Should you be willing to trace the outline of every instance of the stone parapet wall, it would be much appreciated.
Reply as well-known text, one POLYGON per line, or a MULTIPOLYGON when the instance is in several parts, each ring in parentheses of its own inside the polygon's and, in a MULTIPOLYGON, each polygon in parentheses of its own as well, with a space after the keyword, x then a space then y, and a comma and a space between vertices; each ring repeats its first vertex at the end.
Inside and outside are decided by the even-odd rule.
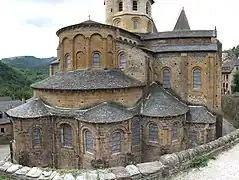
POLYGON ((27 180, 34 179, 69 180, 88 180, 86 179, 95 180, 108 180, 121 179, 128 180, 133 179, 137 180, 144 179, 161 179, 177 172, 188 167, 193 159, 198 156, 215 155, 231 147, 239 142, 239 130, 237 130, 227 135, 203 145, 201 145, 193 149, 189 149, 175 153, 165 155, 161 156, 159 161, 150 162, 137 164, 138 165, 129 165, 125 167, 115 167, 107 169, 91 170, 45 170, 35 167, 22 167, 21 165, 15 164, 9 163, 11 162, 0 161, 0 176, 3 175, 19 180, 22 179, 27 180))

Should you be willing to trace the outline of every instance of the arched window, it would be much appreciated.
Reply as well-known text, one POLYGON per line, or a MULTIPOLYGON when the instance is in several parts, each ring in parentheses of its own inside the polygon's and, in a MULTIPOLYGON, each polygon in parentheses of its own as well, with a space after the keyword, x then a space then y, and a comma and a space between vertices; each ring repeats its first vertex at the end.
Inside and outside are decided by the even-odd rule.
POLYGON ((114 132, 112 135, 112 143, 111 150, 112 148, 112 153, 116 153, 121 152, 121 133, 119 132, 114 132))
POLYGON ((41 146, 41 132, 40 128, 34 128, 32 131, 32 148, 36 149, 34 148, 40 148, 41 146))
POLYGON ((118 9, 119 11, 123 11, 123 2, 121 0, 118 5, 118 9))
POLYGON ((65 57, 65 63, 66 67, 70 67, 71 63, 71 57, 68 53, 65 57))
POLYGON ((119 27, 120 27, 120 21, 122 21, 118 18, 119 19, 115 19, 114 22, 114 26, 119 27))
POLYGON ((140 121, 136 120, 134 120, 131 125, 132 137, 132 145, 139 145, 140 143, 140 121))
POLYGON ((148 1, 146 4, 146 14, 150 15, 150 5, 148 1))
POLYGON ((92 132, 91 132, 88 130, 86 130, 85 133, 85 150, 88 152, 93 153, 93 144, 94 140, 93 142, 93 136, 92 132))
POLYGON ((92 56, 92 67, 100 67, 100 53, 98 52, 94 52, 92 56))
POLYGON ((120 62, 120 68, 122 69, 126 67, 126 58, 124 54, 121 54, 119 58, 120 62))
POLYGON ((132 9, 132 10, 137 11, 138 9, 138 5, 137 0, 133 0, 132 9))
POLYGON ((200 88, 201 86, 201 70, 199 69, 194 69, 193 72, 193 88, 200 88))
POLYGON ((158 128, 156 124, 154 123, 150 123, 149 126, 149 141, 152 142, 157 143, 159 138, 158 137, 158 128))
POLYGON ((177 140, 179 135, 179 126, 178 122, 174 122, 176 123, 173 123, 172 128, 172 140, 177 140))
POLYGON ((62 143, 64 147, 72 147, 72 128, 71 126, 67 124, 63 124, 62 127, 62 143))
POLYGON ((133 20, 133 28, 136 29, 138 28, 138 24, 137 20, 133 20))
POLYGON ((170 88, 170 73, 169 69, 164 69, 163 72, 163 87, 166 88, 170 88))

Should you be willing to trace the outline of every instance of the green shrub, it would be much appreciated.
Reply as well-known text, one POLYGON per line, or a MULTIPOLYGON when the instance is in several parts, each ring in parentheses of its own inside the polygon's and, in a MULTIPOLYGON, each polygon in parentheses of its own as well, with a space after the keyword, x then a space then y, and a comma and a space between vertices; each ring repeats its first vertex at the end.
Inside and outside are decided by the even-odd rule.
POLYGON ((192 160, 190 164, 190 168, 195 168, 206 167, 208 165, 208 161, 211 159, 213 160, 217 159, 213 156, 198 156, 196 157, 192 160))

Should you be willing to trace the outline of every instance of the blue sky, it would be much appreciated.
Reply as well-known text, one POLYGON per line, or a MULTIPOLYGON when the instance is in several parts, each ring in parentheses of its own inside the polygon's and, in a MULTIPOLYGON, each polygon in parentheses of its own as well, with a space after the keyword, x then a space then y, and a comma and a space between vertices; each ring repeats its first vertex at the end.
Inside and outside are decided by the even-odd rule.
MULTIPOLYGON (((21 0, 1 0, 0 11, 0 18, 1 26, 0 31, 1 37, 0 50, 0 58, 25 55, 32 55, 38 57, 43 57, 56 56, 56 50, 58 42, 58 39, 55 33, 61 27, 82 22, 88 19, 88 15, 91 15, 92 20, 104 23, 105 12, 103 0, 21 0)), ((237 23, 237 13, 239 4, 238 0, 162 0, 156 0, 156 2, 153 6, 153 18, 159 31, 165 31, 172 30, 175 24, 181 10, 184 6, 191 28, 192 29, 213 29, 217 25, 218 34, 218 38, 223 44, 223 49, 227 49, 239 44, 239 29, 237 23)))

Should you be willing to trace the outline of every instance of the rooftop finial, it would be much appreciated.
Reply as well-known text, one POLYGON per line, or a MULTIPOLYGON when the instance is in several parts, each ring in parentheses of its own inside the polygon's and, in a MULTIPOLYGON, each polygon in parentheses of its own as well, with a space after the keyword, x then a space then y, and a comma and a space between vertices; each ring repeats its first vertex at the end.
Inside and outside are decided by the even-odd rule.
POLYGON ((184 7, 182 7, 182 10, 184 10, 184 7))
POLYGON ((215 25, 215 30, 216 32, 217 28, 215 25))
POLYGON ((90 17, 90 15, 88 16, 89 20, 91 20, 90 17))

